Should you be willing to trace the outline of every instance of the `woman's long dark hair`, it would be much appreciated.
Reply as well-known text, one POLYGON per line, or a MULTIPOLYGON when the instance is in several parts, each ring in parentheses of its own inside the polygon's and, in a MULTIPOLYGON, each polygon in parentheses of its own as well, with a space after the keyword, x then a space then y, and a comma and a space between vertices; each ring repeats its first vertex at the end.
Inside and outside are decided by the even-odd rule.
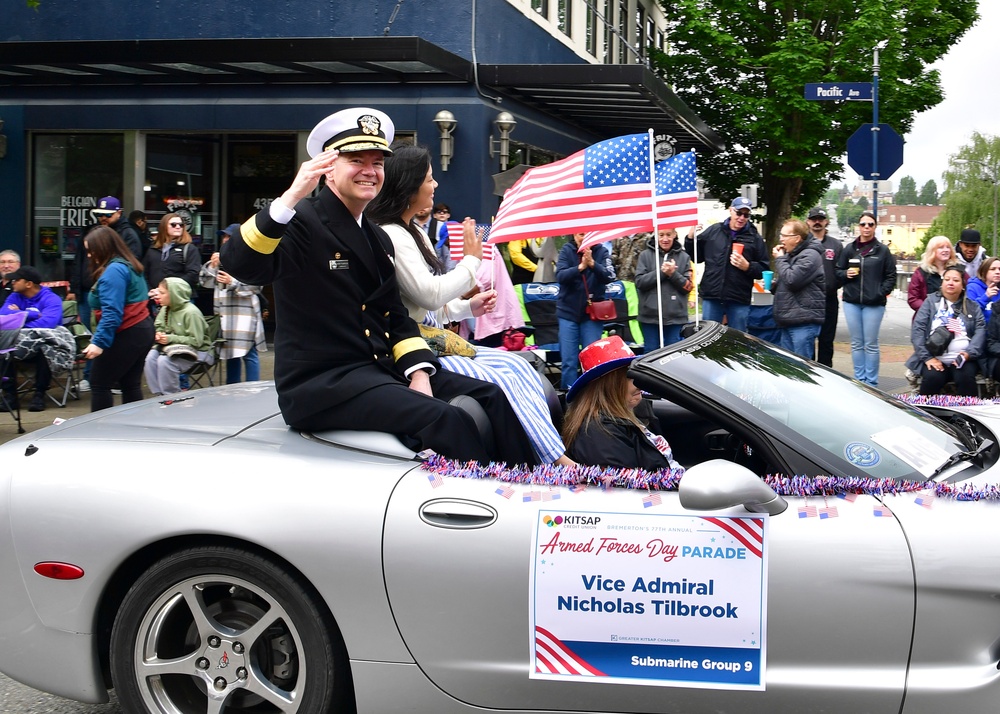
MULTIPOLYGON (((396 224, 404 227, 411 235, 422 256, 436 275, 443 274, 446 270, 433 249, 428 247, 420 230, 414 225, 405 223, 401 215, 410 207, 411 200, 426 180, 431 164, 430 154, 426 148, 404 144, 392 146, 393 154, 385 158, 384 180, 381 192, 366 206, 365 213, 369 220, 378 225, 396 224)), ((432 246, 436 237, 431 237, 432 246)))
POLYGON ((99 226, 90 231, 85 237, 86 250, 89 255, 89 263, 92 275, 95 281, 100 277, 109 262, 116 257, 123 258, 137 272, 141 274, 143 270, 143 266, 133 254, 116 231, 106 226, 99 226))

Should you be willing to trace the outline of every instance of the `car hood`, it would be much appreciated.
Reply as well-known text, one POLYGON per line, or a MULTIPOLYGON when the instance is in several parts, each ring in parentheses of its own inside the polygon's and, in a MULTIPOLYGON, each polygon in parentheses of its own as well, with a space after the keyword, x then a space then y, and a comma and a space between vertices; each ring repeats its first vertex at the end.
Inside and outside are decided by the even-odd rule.
POLYGON ((48 440, 89 440, 185 444, 210 446, 275 417, 281 422, 274 382, 251 382, 185 392, 157 397, 74 418, 21 437, 16 441, 37 442, 48 440))

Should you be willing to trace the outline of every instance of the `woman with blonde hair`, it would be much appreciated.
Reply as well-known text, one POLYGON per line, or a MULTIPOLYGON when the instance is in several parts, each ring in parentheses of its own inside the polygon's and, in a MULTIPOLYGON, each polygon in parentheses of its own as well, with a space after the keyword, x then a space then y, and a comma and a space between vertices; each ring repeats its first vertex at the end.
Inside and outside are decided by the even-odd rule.
POLYGON ((198 247, 193 244, 191 236, 181 215, 174 213, 167 213, 160 221, 158 233, 152 244, 143 257, 143 265, 148 288, 151 292, 157 289, 162 280, 168 277, 178 277, 184 279, 196 292, 202 263, 198 247))
POLYGON ((579 356, 584 372, 573 384, 567 394, 568 409, 563 422, 563 436, 569 457, 583 465, 626 468, 641 468, 650 471, 669 468, 678 469, 683 468, 673 459, 672 450, 664 438, 649 431, 637 417, 634 410, 642 400, 641 392, 627 373, 627 368, 636 357, 618 335, 594 342, 582 350, 579 356))
POLYGON ((909 283, 907 300, 910 307, 916 313, 929 294, 939 291, 941 286, 941 280, 944 270, 958 261, 951 241, 946 236, 935 236, 929 240, 918 267, 914 272, 909 283))

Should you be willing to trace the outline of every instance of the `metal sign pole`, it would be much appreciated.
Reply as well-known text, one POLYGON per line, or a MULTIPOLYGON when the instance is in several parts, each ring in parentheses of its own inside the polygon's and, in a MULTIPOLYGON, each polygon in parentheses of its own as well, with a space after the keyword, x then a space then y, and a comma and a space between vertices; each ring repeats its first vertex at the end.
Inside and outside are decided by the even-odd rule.
POLYGON ((873 102, 872 143, 872 175, 873 179, 872 188, 872 211, 878 223, 878 189, 879 177, 878 146, 879 126, 878 103, 879 69, 879 50, 877 46, 874 51, 873 74, 873 92, 872 96, 873 102))

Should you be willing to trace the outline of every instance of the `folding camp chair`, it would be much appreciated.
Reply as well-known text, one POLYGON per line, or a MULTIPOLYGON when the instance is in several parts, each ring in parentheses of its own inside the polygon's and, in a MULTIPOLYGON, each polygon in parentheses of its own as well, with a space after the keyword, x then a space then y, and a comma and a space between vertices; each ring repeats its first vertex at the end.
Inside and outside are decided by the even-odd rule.
POLYGON ((190 368, 181 373, 188 375, 190 382, 190 388, 203 387, 202 381, 207 380, 209 386, 215 386, 216 382, 221 382, 221 362, 219 355, 222 345, 226 342, 221 337, 221 317, 216 314, 205 317, 208 328, 208 337, 210 341, 209 359, 196 361, 190 368))
MULTIPOLYGON (((13 354, 20 331, 26 321, 27 315, 23 310, 13 313, 0 315, 0 375, 2 375, 2 381, 12 380, 16 383, 17 376, 16 371, 13 367, 13 354)), ((26 433, 21 423, 20 408, 15 389, 10 391, 0 388, 0 403, 5 411, 9 412, 16 422, 19 434, 26 433), (13 401, 8 396, 9 394, 14 394, 13 401)))
POLYGON ((48 398, 57 406, 65 407, 70 397, 77 400, 81 397, 78 386, 82 376, 82 368, 87 363, 82 351, 89 345, 93 332, 79 320, 78 307, 76 301, 63 301, 63 326, 67 328, 73 336, 75 341, 75 348, 73 361, 69 369, 59 374, 53 373, 52 378, 52 385, 58 388, 58 396, 47 394, 48 398))

